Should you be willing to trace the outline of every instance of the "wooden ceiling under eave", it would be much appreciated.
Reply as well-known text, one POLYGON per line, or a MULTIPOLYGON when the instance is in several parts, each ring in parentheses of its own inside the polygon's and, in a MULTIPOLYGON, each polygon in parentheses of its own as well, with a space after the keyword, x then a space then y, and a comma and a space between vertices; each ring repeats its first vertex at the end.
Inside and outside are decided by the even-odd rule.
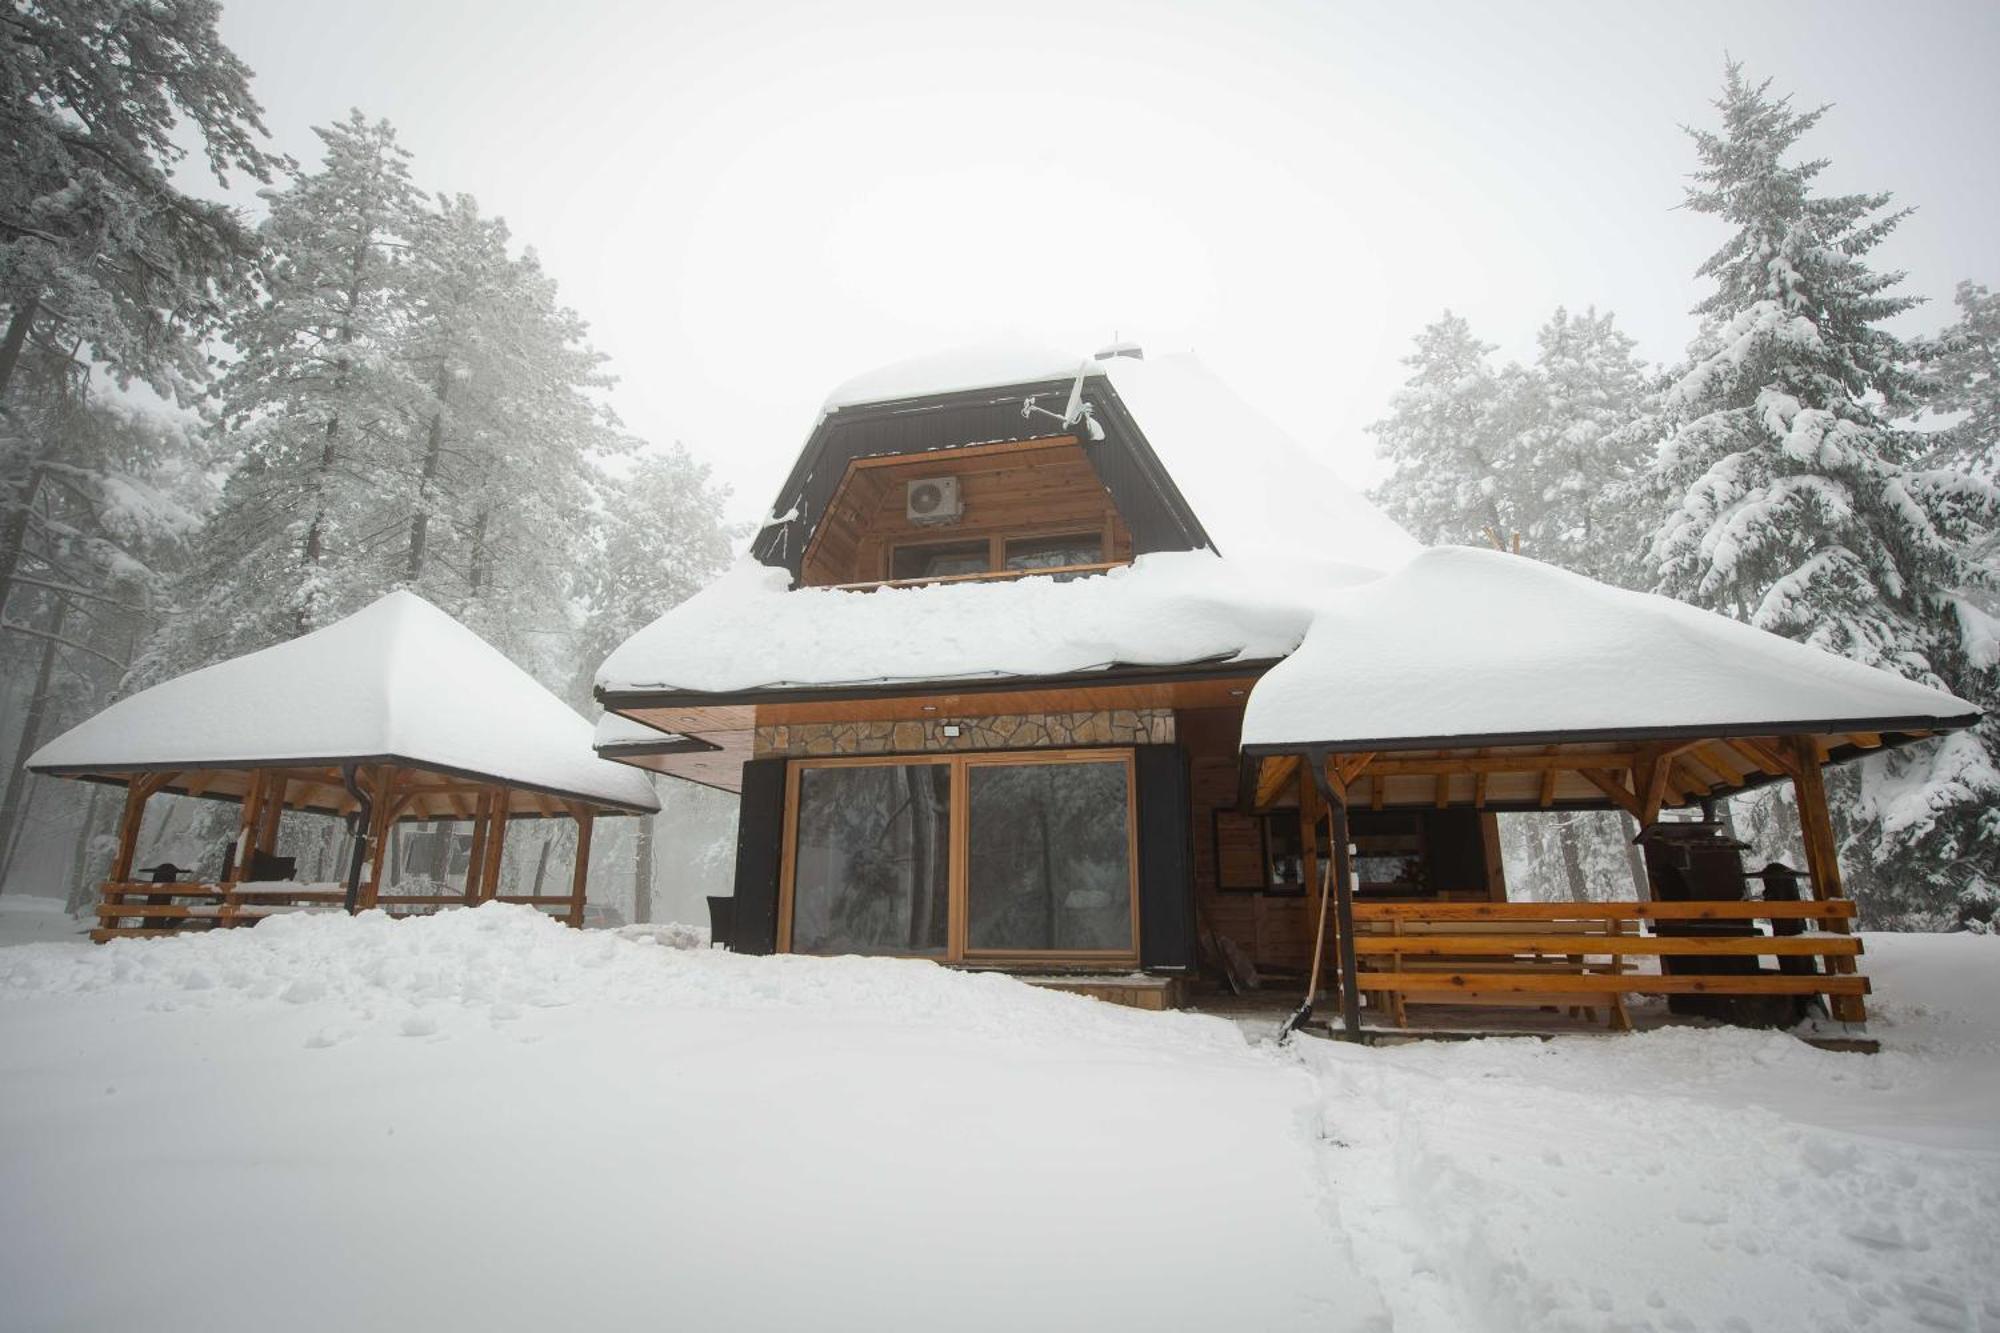
MULTIPOLYGON (((1889 745, 1920 739, 1928 733, 1846 732, 1805 736, 1774 735, 1665 741, 1612 741, 1497 747, 1444 747, 1333 755, 1348 762, 1350 803, 1357 808, 1381 809, 1466 806, 1499 811, 1532 811, 1540 809, 1621 809, 1643 820, 1650 809, 1682 807, 1794 777, 1801 739, 1811 745, 1816 764, 1842 761, 1889 745)), ((1294 803, 1302 758, 1297 754, 1267 754, 1247 758, 1257 809, 1294 803)))

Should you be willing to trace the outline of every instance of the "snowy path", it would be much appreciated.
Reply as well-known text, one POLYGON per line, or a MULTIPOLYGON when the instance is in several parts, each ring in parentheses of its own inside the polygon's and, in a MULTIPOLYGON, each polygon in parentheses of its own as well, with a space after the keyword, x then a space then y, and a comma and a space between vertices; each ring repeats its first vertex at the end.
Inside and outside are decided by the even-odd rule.
POLYGON ((1358 1049, 1307 1039, 1284 1051, 1248 1044, 1221 1020, 1134 1013, 1005 981, 890 961, 731 958, 572 932, 497 906, 418 923, 297 917, 199 939, 0 949, 0 1324, 11 1328, 204 1329, 454 1327, 1384 1329, 1415 1333, 1557 1330, 2000 1329, 1992 1250, 2000 1208, 2000 939, 1870 937, 1885 1055, 1835 1056, 1770 1033, 1667 1031, 1626 1038, 1358 1049))
POLYGON ((1623 1038, 1435 1044, 1369 1051, 1316 1040, 1300 1046, 1325 1086, 1326 1166, 1361 1263, 1377 1278, 1403 1333, 1572 1330, 2000 1329, 2000 1282, 1991 1263, 2000 1202, 2000 939, 1870 936, 1868 946, 1883 1002, 1876 1026, 1888 1048, 1878 1057, 1824 1053, 1777 1033, 1667 1030, 1623 1038))

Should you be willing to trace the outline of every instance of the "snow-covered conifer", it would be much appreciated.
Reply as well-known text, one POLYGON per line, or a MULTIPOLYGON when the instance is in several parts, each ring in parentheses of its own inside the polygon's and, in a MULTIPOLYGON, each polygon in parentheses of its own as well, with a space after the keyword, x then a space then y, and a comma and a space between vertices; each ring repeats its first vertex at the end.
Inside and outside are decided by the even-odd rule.
MULTIPOLYGON (((1961 591, 1980 577, 1967 556, 1968 542, 2000 512, 1994 489, 1957 468, 1925 461, 1921 437, 1894 424, 1915 402, 1910 350, 1882 325, 1917 302, 1897 290, 1902 274, 1872 269, 1867 258, 1903 217, 1886 193, 1825 195, 1814 191, 1825 160, 1789 160, 1825 109, 1800 112, 1731 65, 1718 103, 1721 130, 1691 130, 1700 162, 1686 204, 1731 226, 1730 238, 1699 270, 1716 288, 1696 309, 1705 321, 1686 367, 1664 397, 1668 431, 1650 481, 1667 502, 1650 550, 1661 590, 1782 634, 1974 698, 1990 697, 1993 670, 1966 650, 1978 637, 1961 591)), ((2000 797, 2000 771, 1988 738, 1969 733, 1872 763, 1859 818, 1846 832, 1855 868, 1873 868, 1878 912, 1981 890, 1967 865, 2000 866, 2000 822, 1987 817, 2000 797), (1931 860, 1952 870, 1913 869, 1931 860)))

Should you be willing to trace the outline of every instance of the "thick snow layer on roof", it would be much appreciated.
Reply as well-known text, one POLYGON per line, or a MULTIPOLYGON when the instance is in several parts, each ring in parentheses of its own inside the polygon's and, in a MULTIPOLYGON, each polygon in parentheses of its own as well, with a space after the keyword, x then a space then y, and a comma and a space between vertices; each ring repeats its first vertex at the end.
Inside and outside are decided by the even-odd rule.
POLYGON ((1329 584, 1350 582, 1394 568, 1423 548, 1407 532, 1351 489, 1295 439, 1234 392, 1190 354, 1143 360, 1119 358, 1104 363, 1110 382, 1221 555, 1254 570, 1261 581, 1291 584, 1310 597, 1329 584))
POLYGON ((145 766, 218 766, 280 761, 311 763, 386 756, 629 807, 658 809, 649 784, 637 771, 594 756, 591 725, 492 646, 415 593, 399 590, 334 624, 291 641, 191 672, 123 699, 42 747, 29 761, 32 768, 118 771, 145 766))
POLYGON ((873 372, 835 390, 828 406, 1028 383, 1071 375, 1081 364, 1110 381, 1216 548, 1214 552, 1155 553, 1110 576, 1059 584, 1046 579, 845 593, 816 588, 787 592, 785 572, 748 562, 629 640, 606 661, 597 680, 606 690, 722 691, 1064 674, 1121 665, 1165 666, 1216 660, 1269 660, 1296 648, 1315 603, 1329 592, 1396 567, 1422 547, 1190 356, 1088 362, 1023 343, 948 353, 873 372))
POLYGON ((1006 338, 914 357, 864 372, 836 387, 823 403, 822 411, 957 392, 1074 378, 1080 370, 1092 375, 1104 374, 1104 365, 1085 355, 1066 353, 1022 338, 1006 338))
POLYGON ((1299 650, 1260 681, 1249 697, 1243 732, 1245 746, 1404 740, 1473 735, 1564 733, 1606 729, 1691 728, 1968 718, 1975 706, 1945 693, 1663 597, 1625 591, 1522 557, 1461 547, 1431 548, 1386 578, 1340 591, 1325 602, 1299 650))
POLYGON ((745 559, 718 581, 621 645, 602 666, 597 683, 607 690, 745 691, 755 689, 1068 674, 1120 665, 1161 666, 1216 660, 1274 659, 1295 648, 1309 620, 1296 602, 1266 593, 1210 552, 1142 555, 1133 566, 1066 583, 1045 577, 858 591, 812 588, 787 591, 788 574, 745 559))

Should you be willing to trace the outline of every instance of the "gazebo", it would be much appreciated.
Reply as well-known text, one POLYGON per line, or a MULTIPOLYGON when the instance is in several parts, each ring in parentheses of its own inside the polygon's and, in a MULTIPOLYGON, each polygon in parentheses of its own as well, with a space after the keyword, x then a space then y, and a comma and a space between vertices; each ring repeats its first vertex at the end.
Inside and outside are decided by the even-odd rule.
POLYGON ((336 906, 404 912, 499 899, 553 911, 574 927, 582 923, 593 821, 600 815, 650 814, 660 808, 646 776, 592 752, 592 726, 492 646, 414 592, 398 591, 327 627, 288 642, 191 672, 123 699, 39 749, 27 764, 34 773, 121 785, 127 789, 117 847, 98 905, 94 940, 251 923, 276 911, 336 906), (242 817, 217 882, 134 882, 134 861, 148 800, 161 793, 238 801, 242 817), (468 821, 473 835, 461 898, 384 893, 384 856, 395 824, 414 820, 468 821), (511 819, 573 818, 578 834, 568 893, 509 896, 499 894, 506 831, 511 819), (287 809, 345 817, 353 845, 344 883, 301 884, 276 854, 280 816, 287 809))
POLYGON ((1867 988, 1839 869, 1822 768, 1974 725, 1979 710, 1956 696, 1663 597, 1625 591, 1516 555, 1449 546, 1428 550, 1384 578, 1328 595, 1299 650, 1271 670, 1250 695, 1242 728, 1244 798, 1259 810, 1296 798, 1302 821, 1330 820, 1332 920, 1320 928, 1336 945, 1342 1016, 1349 1032, 1359 1031, 1358 991, 1375 995, 1395 1014, 1406 997, 1502 1000, 1509 994, 1614 999, 1621 994, 1828 997, 1835 1019, 1861 1022, 1867 988), (1664 808, 1706 805, 1730 794, 1785 781, 1794 788, 1811 898, 1720 902, 1696 890, 1681 902, 1357 903, 1347 830, 1349 811, 1468 808, 1483 811, 1615 809, 1632 816, 1663 859, 1698 874, 1702 850, 1658 823, 1664 808), (1511 970, 1515 957, 1608 958, 1562 977, 1511 970), (1665 959, 1658 972, 1631 971, 1632 960, 1665 959), (1758 973, 1759 956, 1777 957, 1779 973, 1758 973), (1773 937, 1751 933, 1753 920, 1773 921, 1773 937))

